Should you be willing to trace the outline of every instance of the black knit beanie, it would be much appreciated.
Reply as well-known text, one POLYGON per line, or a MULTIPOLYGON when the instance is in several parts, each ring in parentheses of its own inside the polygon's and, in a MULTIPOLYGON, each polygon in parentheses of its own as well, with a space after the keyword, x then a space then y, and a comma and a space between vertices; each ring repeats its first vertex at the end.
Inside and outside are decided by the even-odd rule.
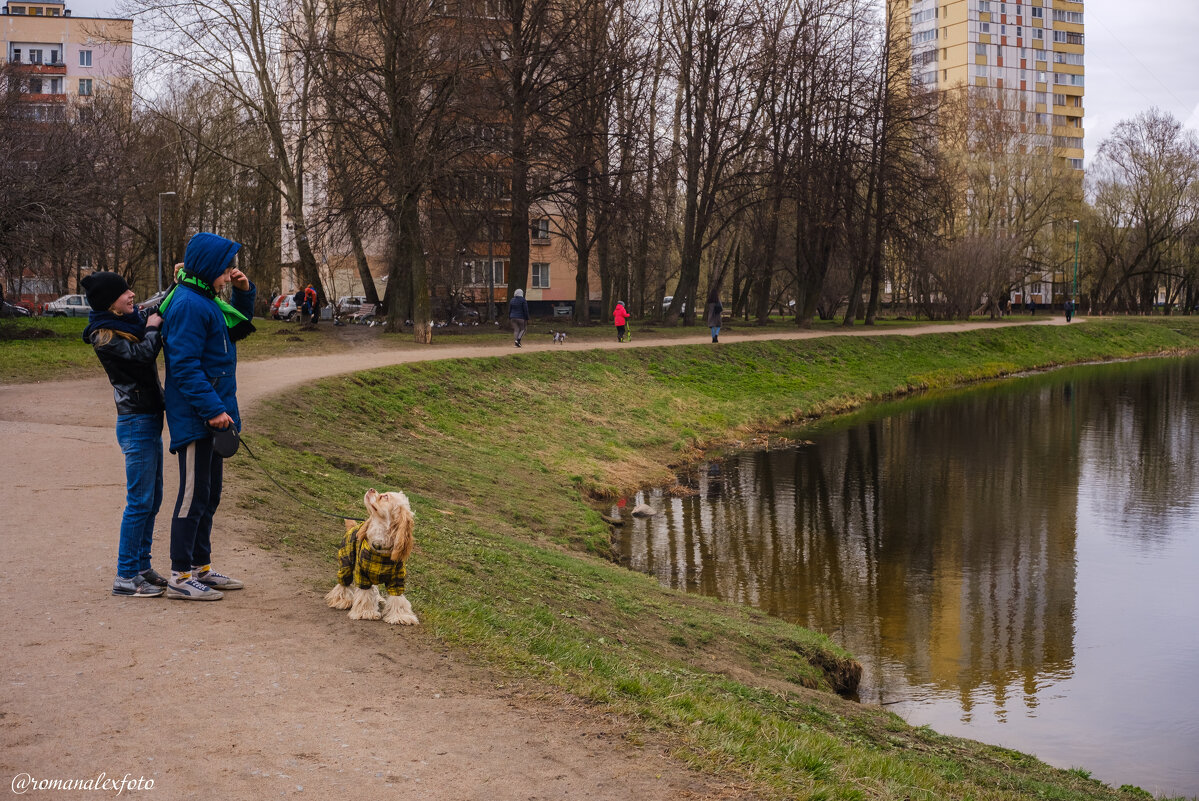
POLYGON ((94 311, 100 312, 107 311, 129 288, 124 278, 114 272, 98 271, 82 278, 81 282, 86 294, 87 302, 94 311))

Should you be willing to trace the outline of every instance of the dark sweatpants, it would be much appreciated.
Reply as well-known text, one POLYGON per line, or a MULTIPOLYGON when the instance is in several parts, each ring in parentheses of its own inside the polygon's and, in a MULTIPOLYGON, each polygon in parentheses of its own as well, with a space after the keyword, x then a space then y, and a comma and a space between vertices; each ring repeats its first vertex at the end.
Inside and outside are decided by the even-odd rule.
POLYGON ((177 452, 179 463, 179 490, 171 525, 171 570, 179 572, 191 571, 192 566, 208 565, 211 560, 211 532, 214 513, 219 505, 222 488, 223 460, 213 449, 213 439, 209 436, 188 444, 177 452))

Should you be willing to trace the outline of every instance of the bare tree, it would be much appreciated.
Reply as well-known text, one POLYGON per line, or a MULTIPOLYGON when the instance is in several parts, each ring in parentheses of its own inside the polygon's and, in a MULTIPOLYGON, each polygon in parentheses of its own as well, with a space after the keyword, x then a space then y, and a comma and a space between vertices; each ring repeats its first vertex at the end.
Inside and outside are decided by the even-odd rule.
POLYGON ((1176 118, 1155 108, 1119 123, 1101 147, 1094 171, 1094 221, 1090 237, 1099 260, 1090 281, 1099 313, 1110 311, 1122 294, 1128 297, 1128 307, 1148 313, 1153 307, 1170 251, 1186 239, 1196 224, 1196 188, 1199 184, 1199 142, 1194 131, 1186 130, 1176 118))
MULTIPOLYGON (((183 74, 211 85, 237 106, 249 123, 265 132, 274 158, 267 164, 246 162, 228 150, 218 152, 221 157, 272 182, 283 199, 297 256, 301 281, 322 287, 307 218, 305 171, 311 141, 316 71, 314 62, 308 56, 321 28, 321 4, 316 0, 127 0, 124 11, 138 18, 141 32, 138 44, 144 56, 141 74, 183 74)), ((183 133, 194 129, 189 126, 180 126, 183 133)))

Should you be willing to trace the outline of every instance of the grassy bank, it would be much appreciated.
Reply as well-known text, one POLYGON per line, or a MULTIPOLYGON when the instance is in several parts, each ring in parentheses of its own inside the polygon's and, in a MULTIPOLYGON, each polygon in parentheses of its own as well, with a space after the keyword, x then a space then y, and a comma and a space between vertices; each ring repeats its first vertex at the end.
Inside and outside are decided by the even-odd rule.
MULTIPOLYGON (((102 369, 90 346, 82 341, 81 334, 87 322, 86 318, 38 318, 0 319, 0 383, 17 383, 101 376, 102 369)), ((315 330, 301 330, 298 324, 255 318, 257 333, 239 344, 239 360, 250 361, 279 357, 325 355, 363 347, 386 349, 428 349, 413 342, 411 333, 386 334, 381 327, 347 326, 338 328, 325 321, 315 330)), ((434 329, 434 348, 467 345, 511 345, 511 334, 507 326, 482 324, 475 326, 447 326, 434 329)), ((568 321, 534 321, 530 326, 525 341, 550 343, 554 329, 567 331, 569 342, 614 340, 614 327, 600 323, 578 327, 568 321)), ((647 321, 634 321, 635 337, 701 342, 708 333, 706 328, 656 325, 647 321)), ((793 321, 776 318, 764 327, 737 322, 725 327, 729 331, 763 332, 796 330, 793 321)), ((930 323, 906 320, 882 320, 879 328, 895 328, 930 323)), ((817 322, 816 329, 831 331, 839 327, 834 320, 817 322)))
MULTIPOLYGON (((703 447, 913 390, 945 386, 1058 364, 1199 349, 1199 322, 1171 320, 1148 322, 1094 322, 1067 328, 1002 328, 960 334, 703 345, 597 352, 523 354, 501 358, 423 363, 324 381, 272 402, 255 417, 247 437, 283 482, 325 508, 358 510, 366 487, 404 489, 418 513, 418 551, 410 564, 409 593, 429 633, 515 675, 544 681, 630 717, 637 728, 674 741, 679 757, 718 771, 768 796, 821 798, 1129 799, 1147 797, 1135 788, 1112 789, 1088 778, 1085 770, 1055 770, 1026 755, 909 726, 893 714, 845 701, 830 691, 852 675, 853 661, 825 637, 747 609, 675 592, 608 562, 609 530, 587 500, 673 480, 673 466, 694 458, 703 447)), ((235 464, 238 505, 261 519, 262 543, 313 560, 315 576, 331 575, 338 526, 298 519, 294 508, 241 457, 235 464)))

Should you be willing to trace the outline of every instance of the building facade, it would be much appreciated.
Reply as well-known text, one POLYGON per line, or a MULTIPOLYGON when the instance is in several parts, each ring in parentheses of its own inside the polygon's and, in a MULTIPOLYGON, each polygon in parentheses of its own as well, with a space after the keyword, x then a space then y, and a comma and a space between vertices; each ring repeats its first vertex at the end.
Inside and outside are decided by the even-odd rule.
POLYGON ((0 57, 17 69, 22 77, 25 100, 31 104, 32 116, 43 119, 52 118, 76 99, 86 99, 107 86, 130 92, 132 87, 132 19, 74 17, 63 2, 48 0, 27 3, 14 0, 0 7, 0 57))
POLYGON ((968 87, 986 87, 1019 98, 1020 106, 1029 113, 1032 131, 1045 135, 1054 153, 1066 166, 1081 172, 1084 159, 1084 2, 1073 0, 1018 0, 1012 3, 995 0, 890 0, 890 6, 910 35, 913 82, 943 91, 968 87))

